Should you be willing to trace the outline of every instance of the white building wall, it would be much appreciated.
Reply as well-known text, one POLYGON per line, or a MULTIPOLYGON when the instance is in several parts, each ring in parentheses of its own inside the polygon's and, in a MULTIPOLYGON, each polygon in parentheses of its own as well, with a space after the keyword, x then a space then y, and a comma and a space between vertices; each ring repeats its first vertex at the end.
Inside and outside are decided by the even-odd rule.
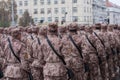
POLYGON ((112 24, 120 24, 120 8, 110 7, 108 7, 107 11, 108 9, 108 17, 111 25, 112 24))
POLYGON ((107 18, 107 13, 106 9, 105 2, 104 0, 93 0, 93 21, 94 25, 96 23, 104 23, 106 18, 107 18))
POLYGON ((44 2, 43 6, 40 2, 42 0, 36 0, 37 1, 37 5, 34 5, 34 2, 35 0, 16 0, 18 7, 17 5, 17 10, 18 18, 20 18, 26 9, 28 10, 30 14, 33 18, 36 23, 39 22, 40 22, 41 19, 44 18, 44 23, 47 23, 55 21, 55 18, 58 17, 59 19, 59 24, 62 20, 62 17, 65 17, 65 14, 62 13, 61 8, 65 7, 63 8, 65 8, 67 13, 66 15, 66 19, 67 23, 70 22, 74 21, 73 20, 73 16, 75 16, 79 19, 78 20, 77 22, 81 24, 92 24, 93 22, 92 7, 92 0, 77 0, 77 3, 73 3, 72 1, 74 0, 65 0, 65 4, 61 4, 61 1, 63 0, 57 0, 58 2, 58 4, 54 4, 54 1, 56 0, 50 0, 51 2, 51 3, 49 6, 47 3, 48 0, 43 0, 44 2), (45 13, 43 14, 40 13, 40 9, 43 8, 44 8, 45 13), (47 14, 47 9, 50 8, 51 8, 51 13, 49 14, 47 14), (73 12, 73 7, 77 7, 77 12, 73 12), (38 14, 34 14, 34 9, 37 9, 38 10, 38 14), (57 8, 58 8, 58 12, 56 15, 54 9, 57 8), (24 5, 25 1, 29 2, 28 3, 28 6, 26 6, 24 5), (52 21, 48 21, 48 17, 51 17, 52 19, 52 21), (22 2, 22 6, 20 6, 20 1, 22 2), (21 13, 19 12, 22 11, 21 13), (86 9, 86 13, 85 11, 86 9))

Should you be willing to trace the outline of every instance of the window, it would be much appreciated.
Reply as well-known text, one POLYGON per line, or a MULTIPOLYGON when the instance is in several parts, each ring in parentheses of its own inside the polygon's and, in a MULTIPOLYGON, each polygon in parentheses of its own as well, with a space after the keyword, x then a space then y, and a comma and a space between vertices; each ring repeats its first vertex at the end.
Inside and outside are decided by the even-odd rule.
POLYGON ((50 17, 48 17, 48 22, 52 22, 52 18, 50 17))
POLYGON ((77 22, 78 20, 78 16, 73 16, 73 22, 77 22))
POLYGON ((59 18, 57 17, 55 17, 55 22, 58 22, 59 20, 59 18))
POLYGON ((38 10, 36 9, 34 9, 34 14, 38 14, 38 10))
POLYGON ((51 4, 51 0, 47 0, 47 3, 48 5, 51 4))
POLYGON ((44 4, 44 0, 40 0, 40 4, 43 5, 44 4))
POLYGON ((61 0, 61 4, 65 4, 65 0, 61 0))
POLYGON ((22 6, 23 5, 21 0, 20 2, 19 0, 19 6, 22 6))
POLYGON ((25 9, 25 11, 28 11, 28 9, 25 9))
POLYGON ((65 17, 62 17, 62 21, 65 21, 65 17))
POLYGON ((58 0, 54 0, 54 4, 58 4, 58 0))
POLYGON ((86 16, 84 16, 84 21, 86 21, 86 16))
POLYGON ((66 10, 66 8, 64 7, 61 8, 61 13, 64 14, 65 14, 66 10))
POLYGON ((54 8, 54 13, 57 14, 58 12, 58 8, 54 8))
POLYGON ((48 8, 47 10, 47 14, 50 14, 51 12, 51 8, 48 8))
POLYGON ((24 1, 24 6, 28 6, 28 1, 24 1))
POLYGON ((37 0, 34 0, 34 5, 37 5, 37 0))
POLYGON ((40 13, 42 14, 46 13, 44 11, 44 8, 41 8, 40 13))
POLYGON ((87 16, 87 21, 89 21, 89 16, 87 16))
POLYGON ((86 12, 86 7, 84 7, 84 12, 86 12))
POLYGON ((38 20, 38 18, 34 18, 34 22, 37 22, 38 20))
POLYGON ((73 0, 73 3, 77 3, 77 0, 73 0))
POLYGON ((20 16, 22 13, 23 15, 23 10, 21 8, 19 11, 20 16))
POLYGON ((77 11, 77 7, 73 7, 73 12, 76 13, 77 11))
POLYGON ((41 20, 45 21, 45 18, 44 17, 41 17, 40 21, 41 20))

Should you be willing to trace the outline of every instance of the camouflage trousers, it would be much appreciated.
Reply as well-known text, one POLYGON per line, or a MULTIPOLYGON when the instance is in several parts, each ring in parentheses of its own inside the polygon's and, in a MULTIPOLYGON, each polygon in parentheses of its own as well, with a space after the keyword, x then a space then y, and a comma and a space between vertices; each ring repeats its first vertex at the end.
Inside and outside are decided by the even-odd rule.
POLYGON ((67 80, 67 77, 65 76, 44 76, 44 80, 67 80))
POLYGON ((113 62, 113 56, 111 54, 108 60, 108 64, 109 76, 109 80, 112 80, 115 76, 115 69, 114 71, 115 67, 113 66, 115 66, 113 62))
POLYGON ((43 75, 43 68, 32 68, 31 71, 32 75, 34 80, 44 80, 43 75))
POLYGON ((88 80, 103 80, 101 74, 100 67, 98 63, 99 62, 91 62, 93 63, 89 63, 90 73, 89 71, 89 76, 87 76, 91 78, 88 80))
POLYGON ((28 78, 6 78, 3 80, 28 80, 28 78))
POLYGON ((102 64, 101 62, 100 67, 101 75, 103 80, 109 80, 109 75, 108 64, 106 59, 103 59, 102 64))

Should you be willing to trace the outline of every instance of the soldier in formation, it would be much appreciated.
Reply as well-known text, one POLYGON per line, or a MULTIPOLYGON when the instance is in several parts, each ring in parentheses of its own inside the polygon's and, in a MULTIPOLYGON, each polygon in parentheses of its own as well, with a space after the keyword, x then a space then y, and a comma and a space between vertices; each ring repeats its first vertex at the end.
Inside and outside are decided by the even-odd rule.
POLYGON ((80 26, 76 23, 71 23, 68 25, 62 26, 58 26, 58 24, 54 22, 55 23, 51 23, 47 26, 37 27, 25 27, 27 28, 20 27, 0 28, 0 80, 120 80, 117 76, 120 76, 120 59, 119 61, 120 55, 120 26, 118 25, 95 24, 90 26, 80 25, 80 26))

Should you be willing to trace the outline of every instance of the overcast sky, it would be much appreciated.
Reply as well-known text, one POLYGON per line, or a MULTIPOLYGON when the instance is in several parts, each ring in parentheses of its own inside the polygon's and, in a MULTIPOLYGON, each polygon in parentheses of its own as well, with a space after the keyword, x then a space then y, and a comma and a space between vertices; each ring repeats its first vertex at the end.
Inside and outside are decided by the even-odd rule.
POLYGON ((120 5, 120 0, 108 0, 118 5, 120 5))

